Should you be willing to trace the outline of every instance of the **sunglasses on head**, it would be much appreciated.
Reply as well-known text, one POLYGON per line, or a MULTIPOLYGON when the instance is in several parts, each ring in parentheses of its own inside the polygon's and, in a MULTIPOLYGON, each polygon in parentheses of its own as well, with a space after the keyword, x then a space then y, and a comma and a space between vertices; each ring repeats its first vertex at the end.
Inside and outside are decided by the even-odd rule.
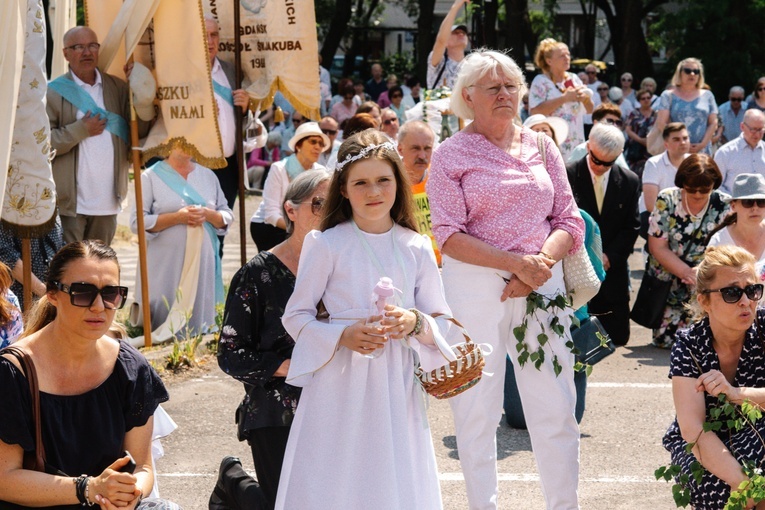
POLYGON ((312 212, 315 215, 319 215, 324 207, 325 199, 317 196, 312 198, 310 202, 305 201, 299 203, 301 204, 306 203, 310 203, 312 212))
POLYGON ((685 74, 692 75, 700 75, 700 69, 698 69, 683 67, 682 70, 685 74))
POLYGON ((748 209, 753 207, 756 204, 758 208, 765 208, 765 199, 740 199, 739 202, 741 206, 748 209))
POLYGON ((100 289, 93 284, 81 282, 76 282, 69 285, 58 282, 53 282, 56 288, 65 293, 69 294, 71 305, 79 307, 91 307, 99 295, 101 296, 103 303, 105 309, 121 309, 125 304, 128 292, 128 288, 124 286, 118 286, 108 285, 101 288, 100 289))
POLYGON ((757 301, 763 296, 763 284, 750 284, 743 288, 734 286, 717 289, 711 289, 702 291, 703 294, 707 294, 719 291, 724 302, 731 304, 737 303, 745 293, 749 301, 757 301))
POLYGON ((609 167, 613 166, 618 158, 616 158, 610 161, 605 161, 598 158, 590 151, 588 149, 588 153, 593 164, 604 167, 609 167))

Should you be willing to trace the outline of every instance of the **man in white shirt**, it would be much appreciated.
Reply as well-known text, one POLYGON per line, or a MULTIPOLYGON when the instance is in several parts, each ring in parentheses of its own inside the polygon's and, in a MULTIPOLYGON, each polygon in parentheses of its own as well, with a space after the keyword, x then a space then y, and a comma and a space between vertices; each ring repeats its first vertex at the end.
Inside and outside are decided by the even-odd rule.
MULTIPOLYGON (((87 239, 99 239, 110 245, 116 230, 117 216, 127 192, 130 138, 128 120, 130 116, 128 86, 123 80, 97 70, 100 45, 94 32, 89 27, 73 27, 64 36, 64 55, 69 65, 69 71, 51 82, 48 88, 46 109, 51 125, 51 144, 56 153, 53 163, 53 175, 57 189, 57 201, 63 229, 63 238, 65 243, 87 239)), ((139 123, 139 135, 148 132, 148 123, 139 123)))
POLYGON ((723 177, 723 181, 720 189, 724 192, 730 194, 736 177, 742 173, 756 173, 765 176, 765 143, 762 139, 765 128, 765 114, 757 109, 750 109, 745 112, 743 120, 740 125, 742 134, 719 148, 714 157, 723 177))

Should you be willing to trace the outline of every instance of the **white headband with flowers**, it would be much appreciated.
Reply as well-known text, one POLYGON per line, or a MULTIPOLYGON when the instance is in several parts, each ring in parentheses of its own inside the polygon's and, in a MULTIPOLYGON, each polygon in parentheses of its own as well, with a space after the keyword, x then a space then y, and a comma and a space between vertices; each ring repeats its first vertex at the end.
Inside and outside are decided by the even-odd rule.
POLYGON ((395 151, 396 147, 393 143, 388 141, 380 144, 372 145, 368 146, 364 148, 357 154, 355 156, 349 157, 338 163, 334 171, 340 172, 343 168, 349 164, 358 160, 364 158, 372 151, 379 148, 384 148, 389 149, 395 151))

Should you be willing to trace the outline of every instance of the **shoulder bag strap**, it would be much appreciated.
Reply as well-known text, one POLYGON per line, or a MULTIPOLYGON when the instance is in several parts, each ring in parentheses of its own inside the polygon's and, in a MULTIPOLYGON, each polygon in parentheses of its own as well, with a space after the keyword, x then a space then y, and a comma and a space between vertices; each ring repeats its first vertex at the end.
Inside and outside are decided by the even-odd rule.
POLYGON ((46 473, 45 466, 45 453, 42 439, 40 405, 40 398, 38 382, 35 366, 33 361, 26 351, 16 346, 8 346, 1 352, 5 354, 9 354, 17 358, 27 379, 30 391, 32 407, 32 416, 35 426, 35 450, 33 458, 26 454, 24 460, 24 468, 46 473))
POLYGON ((446 49, 444 52, 443 61, 443 65, 440 70, 431 88, 434 89, 438 88, 438 84, 445 70, 448 60, 448 53, 446 49))

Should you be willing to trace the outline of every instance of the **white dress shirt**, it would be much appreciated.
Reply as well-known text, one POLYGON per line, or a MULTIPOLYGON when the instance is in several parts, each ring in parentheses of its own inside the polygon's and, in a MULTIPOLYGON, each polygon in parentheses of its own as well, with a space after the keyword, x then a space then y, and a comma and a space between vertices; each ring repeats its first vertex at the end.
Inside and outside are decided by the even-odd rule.
POLYGON ((765 176, 765 142, 760 140, 753 149, 744 138, 742 134, 737 138, 725 144, 716 151, 714 158, 722 174, 723 180, 720 190, 730 195, 736 178, 739 174, 746 173, 756 173, 765 176))

